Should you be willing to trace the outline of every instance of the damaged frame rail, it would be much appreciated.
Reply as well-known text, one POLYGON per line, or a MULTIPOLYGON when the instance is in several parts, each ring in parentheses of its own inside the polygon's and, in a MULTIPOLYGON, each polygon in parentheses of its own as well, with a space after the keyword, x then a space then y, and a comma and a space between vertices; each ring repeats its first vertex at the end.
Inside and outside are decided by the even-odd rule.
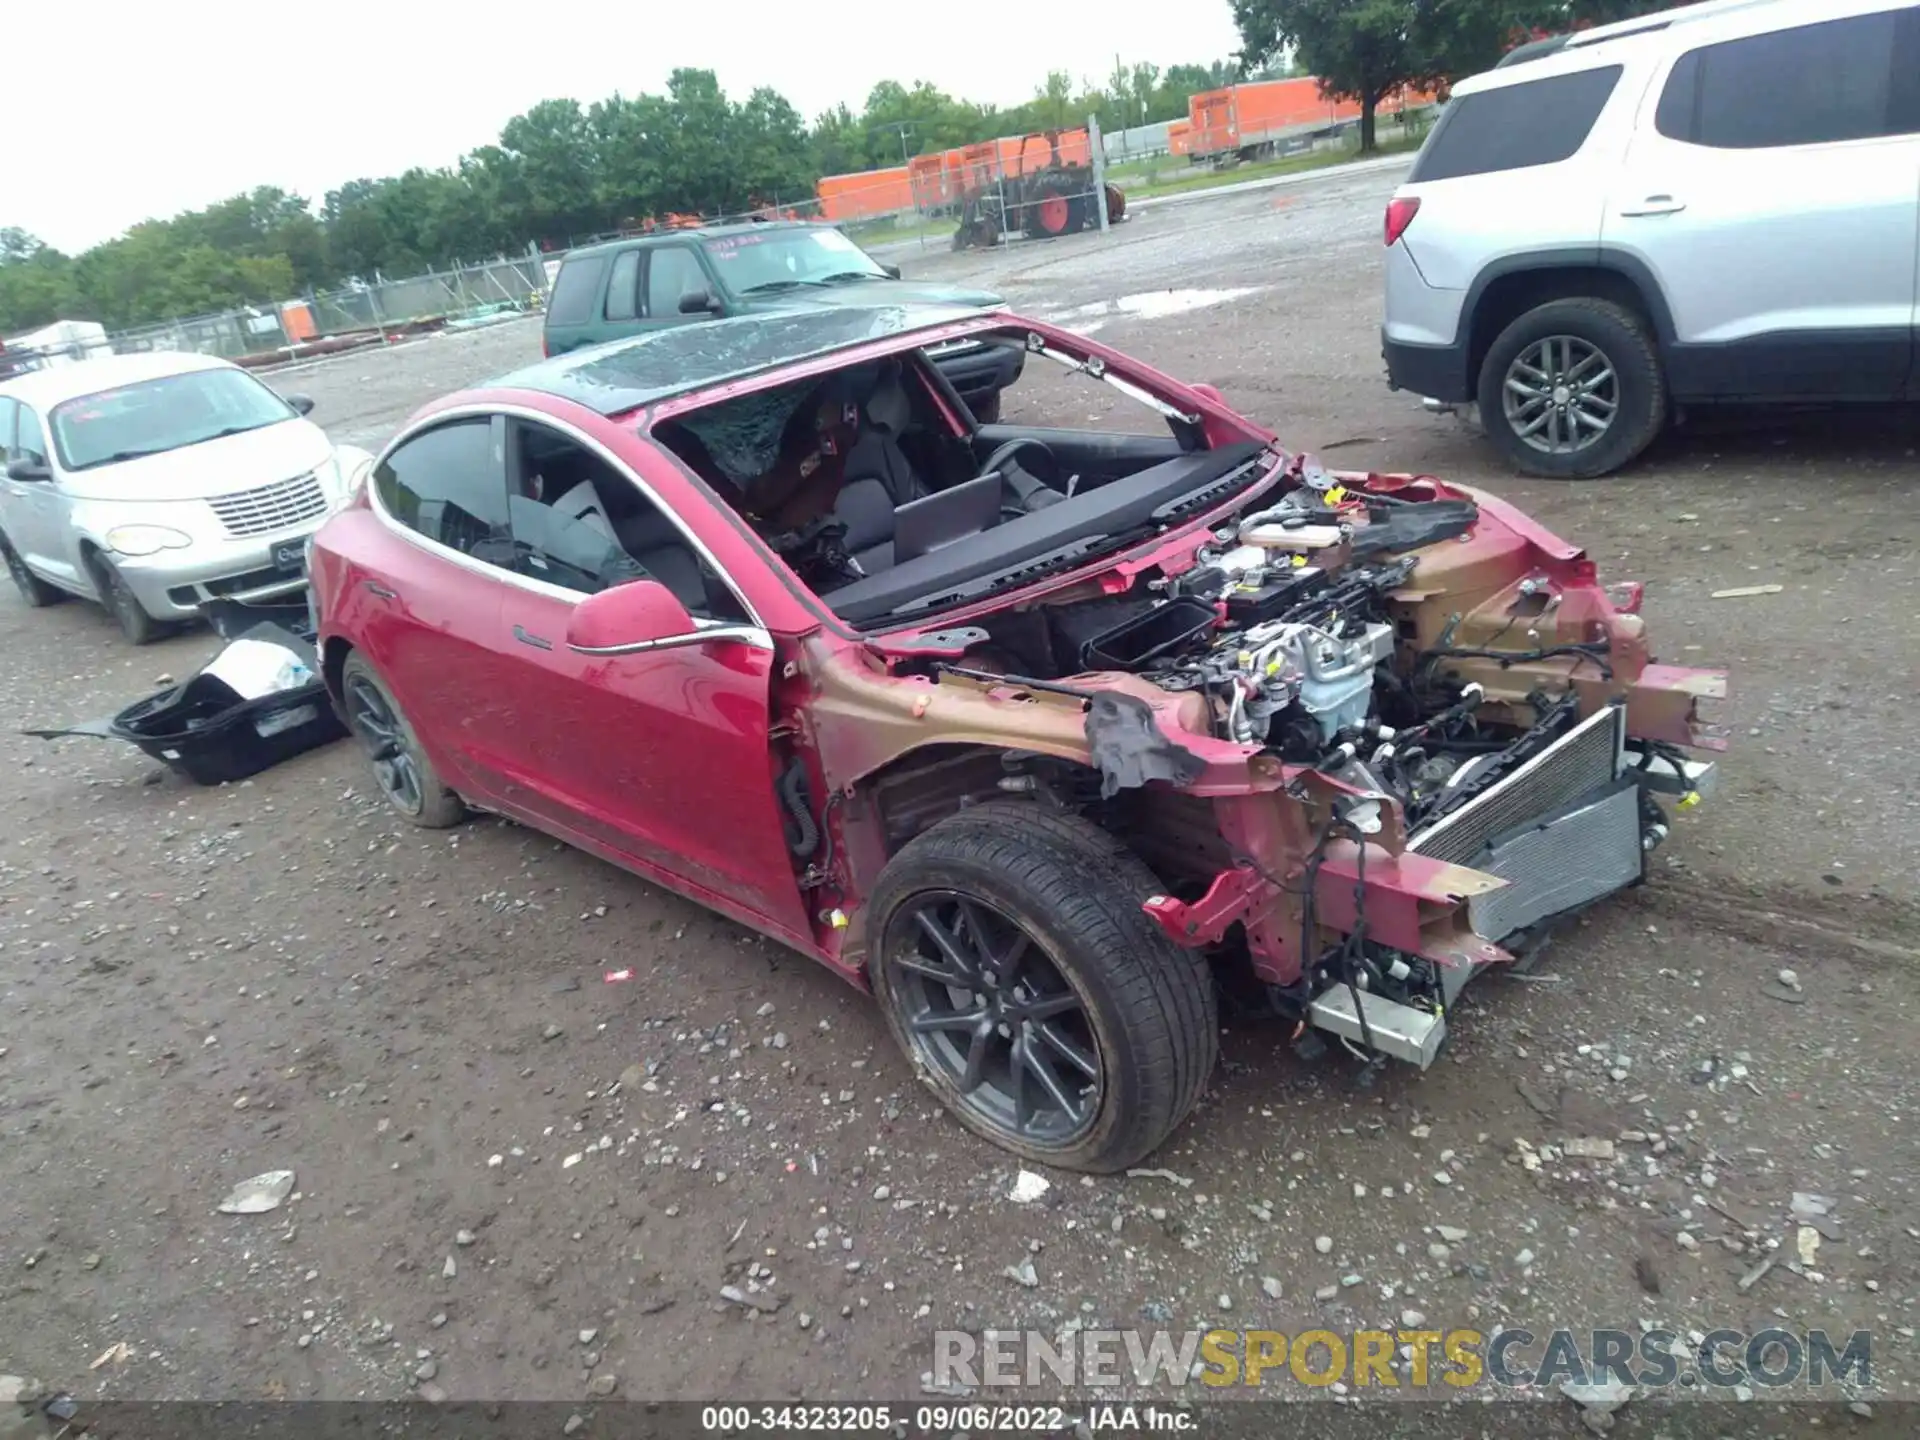
POLYGON ((1644 878, 1644 856, 1666 837, 1666 822, 1644 803, 1657 794, 1692 804, 1713 788, 1713 763, 1685 758, 1674 741, 1629 735, 1629 717, 1642 710, 1655 727, 1707 749, 1725 745, 1693 715, 1696 701, 1726 694, 1720 672, 1655 666, 1474 800, 1409 835, 1397 803, 1271 753, 1193 733, 1176 720, 1181 698, 1112 674, 1046 681, 939 660, 923 680, 908 721, 962 739, 970 732, 1006 742, 1006 706, 1018 704, 1030 752, 1084 765, 1098 773, 1104 798, 1147 787, 1168 787, 1204 800, 1235 863, 1217 871, 1192 899, 1156 893, 1142 907, 1166 936, 1181 947, 1213 951, 1243 938, 1247 958, 1277 1010, 1364 1051, 1426 1068, 1436 1061, 1447 1035, 1446 1012, 1471 979, 1493 966, 1515 962, 1553 923, 1644 878), (1429 982, 1418 1000, 1388 992, 1421 970, 1429 982))

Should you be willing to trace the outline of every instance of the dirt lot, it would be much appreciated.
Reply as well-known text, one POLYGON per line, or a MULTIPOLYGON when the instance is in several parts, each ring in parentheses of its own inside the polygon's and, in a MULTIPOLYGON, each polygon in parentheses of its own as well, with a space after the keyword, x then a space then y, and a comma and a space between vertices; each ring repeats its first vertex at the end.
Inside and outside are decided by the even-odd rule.
MULTIPOLYGON (((117 745, 20 738, 17 729, 109 712, 212 652, 204 631, 134 652, 90 605, 33 612, 0 597, 7 672, 0 882, 0 1368, 97 1397, 506 1398, 592 1403, 598 1397, 918 1397, 937 1328, 1172 1325, 1495 1325, 1872 1330, 1875 1385, 1914 1396, 1920 1155, 1915 1129, 1920 775, 1916 429, 1911 417, 1725 418, 1666 441, 1632 474, 1585 486, 1522 482, 1498 472, 1470 433, 1385 390, 1378 357, 1379 217, 1393 171, 1141 210, 1121 231, 984 257, 908 252, 907 274, 991 279, 1016 305, 1066 318, 1234 401, 1332 464, 1427 470, 1490 486, 1589 547, 1608 579, 1642 579, 1664 658, 1733 669, 1722 793, 1682 822, 1648 889, 1607 905, 1554 950, 1537 978, 1485 981, 1467 993, 1445 1062, 1358 1090, 1347 1062, 1297 1060, 1282 1029, 1236 1029, 1205 1105, 1154 1163, 1174 1175, 1085 1181, 1059 1174, 1042 1204, 1006 1199, 1015 1167, 929 1108, 866 1002, 822 971, 609 867, 500 822, 429 836, 393 823, 373 801, 357 750, 341 744, 233 788, 197 790, 117 745), (295 1197, 269 1216, 214 1213, 234 1182, 283 1166, 298 1173, 295 1197), (759 1267, 776 1314, 721 1301, 759 1267), (1802 1231, 1788 1208, 1795 1190, 1829 1197, 1830 1212, 1802 1231), (1615 1141, 1616 1160, 1569 1159, 1554 1148, 1575 1137, 1615 1141), (1763 581, 1784 594, 1713 601, 1711 590, 1763 581)), ((338 439, 374 445, 419 401, 537 355, 537 329, 526 323, 324 364, 277 382, 311 394, 338 439)), ((1656 1433, 1648 1405, 1621 1412, 1621 1434, 1656 1433)), ((1573 1425, 1573 1407, 1555 1400, 1531 1433, 1573 1425)), ((1763 1391, 1748 1412, 1793 1429, 1763 1391)))

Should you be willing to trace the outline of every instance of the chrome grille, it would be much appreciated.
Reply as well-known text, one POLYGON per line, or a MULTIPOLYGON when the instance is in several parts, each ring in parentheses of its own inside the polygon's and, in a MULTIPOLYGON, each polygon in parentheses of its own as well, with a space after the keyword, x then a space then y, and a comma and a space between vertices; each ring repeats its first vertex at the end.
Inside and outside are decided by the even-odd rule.
POLYGON ((274 484, 209 499, 208 503, 229 534, 236 537, 249 537, 286 529, 320 517, 326 509, 327 500, 320 482, 312 473, 274 484))
POLYGON ((1623 772, 1626 716, 1624 706, 1611 705, 1595 713, 1512 775, 1456 811, 1415 835, 1406 848, 1435 859, 1473 867, 1489 842, 1534 819, 1556 812, 1612 782, 1623 772))

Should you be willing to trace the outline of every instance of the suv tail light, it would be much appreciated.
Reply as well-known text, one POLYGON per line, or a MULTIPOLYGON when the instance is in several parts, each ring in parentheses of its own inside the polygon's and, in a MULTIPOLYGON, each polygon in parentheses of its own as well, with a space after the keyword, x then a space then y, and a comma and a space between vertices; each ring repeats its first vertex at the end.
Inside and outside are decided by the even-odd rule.
POLYGON ((551 353, 550 343, 547 337, 543 334, 541 342, 541 347, 543 358, 551 358, 551 353))
POLYGON ((1384 240, 1387 247, 1393 246, 1403 235, 1415 217, 1420 207, 1419 197, 1396 197, 1390 201, 1385 211, 1384 240))

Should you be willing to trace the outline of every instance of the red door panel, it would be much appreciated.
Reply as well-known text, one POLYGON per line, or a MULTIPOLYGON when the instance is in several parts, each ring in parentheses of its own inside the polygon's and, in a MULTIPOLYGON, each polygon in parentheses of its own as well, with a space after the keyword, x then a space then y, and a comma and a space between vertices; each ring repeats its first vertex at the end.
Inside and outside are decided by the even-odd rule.
POLYGON ((613 657, 580 655, 564 642, 573 602, 509 586, 496 621, 498 647, 512 658, 522 702, 510 720, 515 769, 502 775, 510 804, 568 827, 618 852, 736 901, 784 929, 806 936, 810 929, 776 807, 769 737, 770 651, 731 641, 613 657))

